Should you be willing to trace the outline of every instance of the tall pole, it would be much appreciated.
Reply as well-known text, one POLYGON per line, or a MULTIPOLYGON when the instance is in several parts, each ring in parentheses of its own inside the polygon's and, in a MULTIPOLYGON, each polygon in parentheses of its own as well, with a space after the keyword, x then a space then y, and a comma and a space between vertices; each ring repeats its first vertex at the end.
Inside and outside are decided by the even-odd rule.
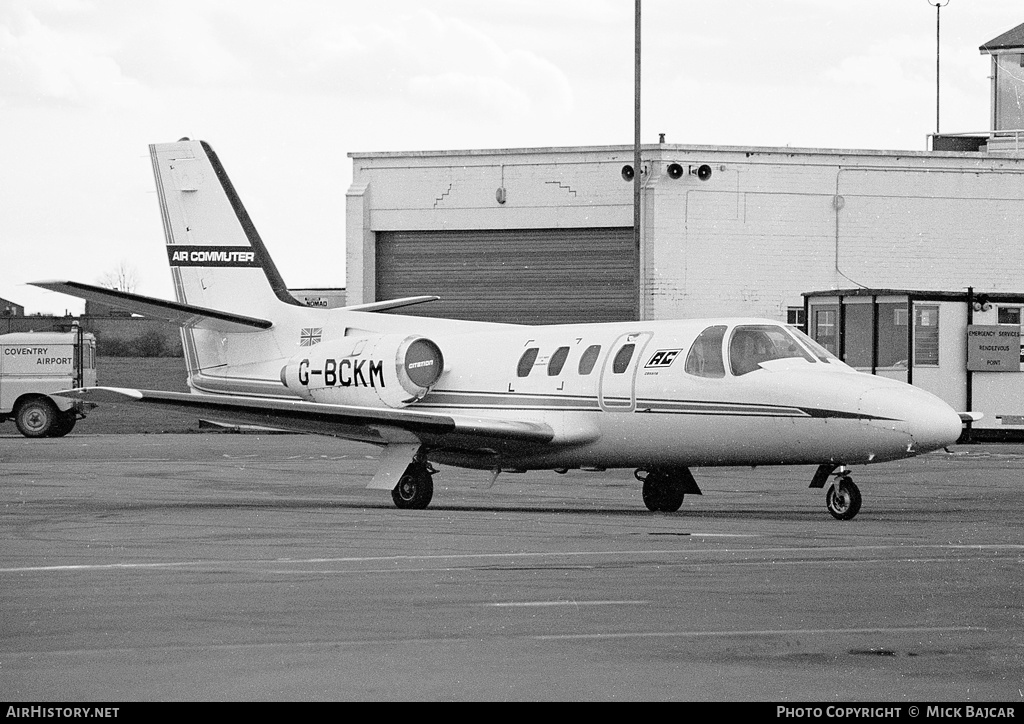
POLYGON ((640 290, 642 286, 639 279, 644 275, 640 269, 640 250, 641 246, 640 231, 641 199, 641 179, 642 175, 641 158, 641 8, 641 0, 635 0, 635 42, 634 103, 634 141, 633 216, 634 251, 636 255, 638 275, 637 302, 636 318, 641 320, 641 310, 643 306, 640 290))
POLYGON ((949 0, 927 0, 929 5, 933 5, 936 9, 936 107, 936 135, 940 130, 940 20, 941 8, 949 3, 949 0))

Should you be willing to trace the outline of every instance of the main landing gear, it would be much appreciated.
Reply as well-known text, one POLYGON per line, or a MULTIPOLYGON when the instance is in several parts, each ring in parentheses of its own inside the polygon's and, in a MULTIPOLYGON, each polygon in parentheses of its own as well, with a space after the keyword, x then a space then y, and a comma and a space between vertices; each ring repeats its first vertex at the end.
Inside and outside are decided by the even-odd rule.
POLYGON ((838 520, 849 520, 855 517, 860 509, 862 501, 861 494, 845 466, 827 465, 820 465, 809 487, 814 488, 822 488, 830 475, 835 475, 836 481, 831 485, 826 493, 826 506, 830 514, 838 520))
POLYGON ((392 498, 397 508, 404 509, 425 509, 431 501, 433 490, 432 475, 437 472, 428 461, 417 459, 407 467, 392 491, 392 498))
POLYGON ((654 512, 675 512, 680 508, 686 493, 701 495, 701 491, 687 467, 677 468, 656 469, 649 471, 638 468, 634 473, 635 478, 642 482, 642 498, 647 508, 654 512))

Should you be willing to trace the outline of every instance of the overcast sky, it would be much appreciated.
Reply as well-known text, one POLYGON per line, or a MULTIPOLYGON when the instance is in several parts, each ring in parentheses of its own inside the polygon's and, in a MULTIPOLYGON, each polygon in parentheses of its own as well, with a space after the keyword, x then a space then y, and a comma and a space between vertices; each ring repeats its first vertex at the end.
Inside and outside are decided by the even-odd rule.
MULTIPOLYGON (((28 313, 80 313, 81 302, 24 285, 27 281, 59 278, 95 283, 124 263, 137 271, 140 293, 173 299, 147 144, 189 137, 211 142, 290 287, 344 287, 344 203, 351 176, 350 152, 631 144, 633 139, 633 1, 627 0, 381 0, 355 3, 333 0, 0 0, 0 297, 25 305, 28 313)), ((668 143, 920 150, 935 127, 935 9, 925 0, 773 0, 643 0, 643 141, 652 144, 665 132, 668 143)), ((942 132, 989 129, 989 56, 979 54, 979 45, 1024 22, 1021 0, 951 0, 942 10, 942 132)))

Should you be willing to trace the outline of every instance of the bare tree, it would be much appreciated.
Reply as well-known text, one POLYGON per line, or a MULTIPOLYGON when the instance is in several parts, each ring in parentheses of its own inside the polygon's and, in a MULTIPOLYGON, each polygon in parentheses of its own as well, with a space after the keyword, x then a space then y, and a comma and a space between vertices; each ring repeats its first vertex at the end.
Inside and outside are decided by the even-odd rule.
POLYGON ((114 269, 105 273, 99 278, 97 282, 100 286, 120 291, 129 292, 134 292, 138 286, 139 282, 139 277, 137 269, 126 261, 122 259, 114 269))

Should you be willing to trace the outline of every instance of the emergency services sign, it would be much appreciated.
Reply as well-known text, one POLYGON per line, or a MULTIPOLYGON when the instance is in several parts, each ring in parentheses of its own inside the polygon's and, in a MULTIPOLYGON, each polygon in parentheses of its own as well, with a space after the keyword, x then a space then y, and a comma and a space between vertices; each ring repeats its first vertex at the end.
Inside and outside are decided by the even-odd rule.
POLYGON ((967 367, 968 371, 1020 372, 1020 328, 1016 326, 1002 325, 967 325, 967 367))

